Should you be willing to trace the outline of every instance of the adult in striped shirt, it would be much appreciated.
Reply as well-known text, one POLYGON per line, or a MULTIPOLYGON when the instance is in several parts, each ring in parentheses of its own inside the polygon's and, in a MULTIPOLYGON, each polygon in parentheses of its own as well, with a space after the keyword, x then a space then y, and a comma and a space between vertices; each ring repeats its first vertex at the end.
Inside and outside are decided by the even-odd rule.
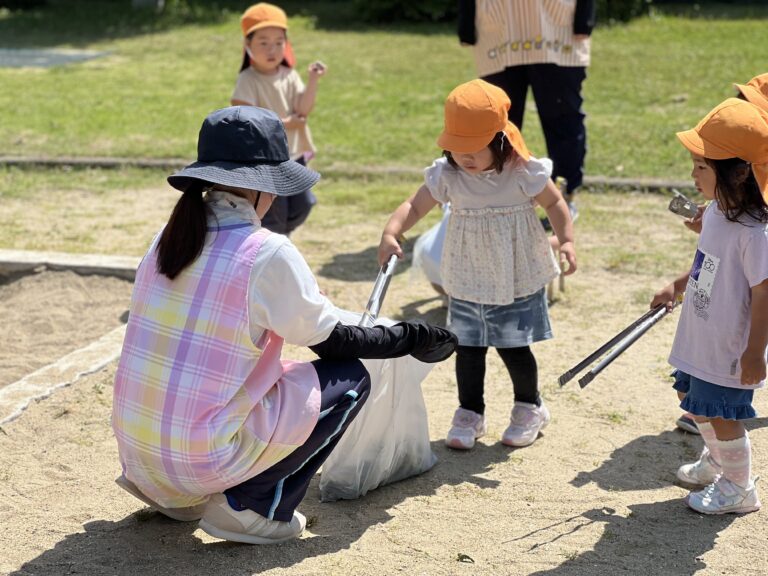
POLYGON ((462 45, 472 45, 478 74, 483 79, 504 89, 511 101, 508 119, 522 130, 526 98, 529 85, 532 90, 546 142, 549 157, 553 160, 553 179, 560 177, 566 179, 566 199, 575 218, 573 197, 583 180, 583 169, 586 152, 586 132, 581 91, 590 59, 590 35, 595 23, 595 0, 459 0, 458 34, 462 45))

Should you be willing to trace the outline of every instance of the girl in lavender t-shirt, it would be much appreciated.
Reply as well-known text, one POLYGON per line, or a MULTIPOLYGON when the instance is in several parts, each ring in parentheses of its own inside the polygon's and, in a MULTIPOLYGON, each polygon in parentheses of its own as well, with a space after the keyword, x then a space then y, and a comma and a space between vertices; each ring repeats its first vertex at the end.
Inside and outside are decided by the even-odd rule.
POLYGON ((698 461, 680 466, 676 477, 685 484, 705 486, 703 490, 692 492, 684 500, 691 508, 706 514, 743 513, 759 510, 760 503, 752 476, 750 439, 742 421, 756 417, 752 402, 754 389, 764 386, 766 375, 766 350, 768 346, 768 114, 747 102, 732 98, 715 107, 693 130, 678 133, 678 137, 691 154, 693 162, 692 174, 698 191, 711 202, 704 213, 701 234, 691 270, 657 293, 651 307, 664 303, 669 307, 685 291, 681 315, 669 362, 678 369, 674 388, 686 395, 679 406, 693 415, 706 445, 698 461))

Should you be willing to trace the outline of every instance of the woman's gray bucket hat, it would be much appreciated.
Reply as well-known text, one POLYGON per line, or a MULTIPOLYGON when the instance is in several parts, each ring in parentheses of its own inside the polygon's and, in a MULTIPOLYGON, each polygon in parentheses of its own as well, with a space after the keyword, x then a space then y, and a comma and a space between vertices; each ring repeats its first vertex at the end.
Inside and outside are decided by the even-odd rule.
POLYGON ((197 180, 269 193, 279 196, 289 196, 308 191, 320 178, 319 174, 291 160, 284 127, 277 115, 273 111, 251 106, 234 106, 215 111, 205 119, 199 132, 197 161, 168 177, 168 184, 183 192, 197 180))

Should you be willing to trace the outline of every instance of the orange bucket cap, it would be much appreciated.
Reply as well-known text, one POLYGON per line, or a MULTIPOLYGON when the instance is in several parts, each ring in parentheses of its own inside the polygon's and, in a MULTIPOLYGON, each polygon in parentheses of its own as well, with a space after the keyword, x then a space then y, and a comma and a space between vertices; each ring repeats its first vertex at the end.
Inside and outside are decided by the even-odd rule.
POLYGON ((482 80, 477 79, 460 85, 450 92, 446 100, 444 114, 444 128, 437 141, 438 146, 445 150, 455 153, 474 153, 488 146, 498 132, 504 132, 513 149, 527 162, 530 158, 530 153, 518 128, 508 121, 508 111, 511 105, 509 97, 501 88, 482 80))
POLYGON ((280 7, 267 3, 258 3, 251 6, 245 11, 241 17, 241 25, 244 37, 258 29, 269 27, 276 27, 288 30, 287 18, 286 14, 280 7))
POLYGON ((693 129, 677 133, 677 137, 686 148, 693 153, 706 158, 717 160, 738 158, 751 163, 753 172, 764 198, 768 204, 768 113, 747 101, 736 98, 729 98, 714 108, 693 129))
POLYGON ((745 85, 737 84, 733 85, 740 91, 744 98, 753 104, 768 112, 768 73, 764 73, 753 78, 745 85))

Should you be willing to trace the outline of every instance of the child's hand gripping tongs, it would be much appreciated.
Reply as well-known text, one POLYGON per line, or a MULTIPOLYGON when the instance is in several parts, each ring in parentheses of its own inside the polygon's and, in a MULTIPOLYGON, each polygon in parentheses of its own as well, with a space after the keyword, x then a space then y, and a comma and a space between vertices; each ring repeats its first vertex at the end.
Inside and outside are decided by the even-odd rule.
POLYGON ((379 314, 388 287, 396 266, 398 259, 397 254, 392 254, 387 262, 381 268, 378 275, 371 295, 369 299, 365 310, 360 319, 359 326, 364 327, 372 327, 379 314))

